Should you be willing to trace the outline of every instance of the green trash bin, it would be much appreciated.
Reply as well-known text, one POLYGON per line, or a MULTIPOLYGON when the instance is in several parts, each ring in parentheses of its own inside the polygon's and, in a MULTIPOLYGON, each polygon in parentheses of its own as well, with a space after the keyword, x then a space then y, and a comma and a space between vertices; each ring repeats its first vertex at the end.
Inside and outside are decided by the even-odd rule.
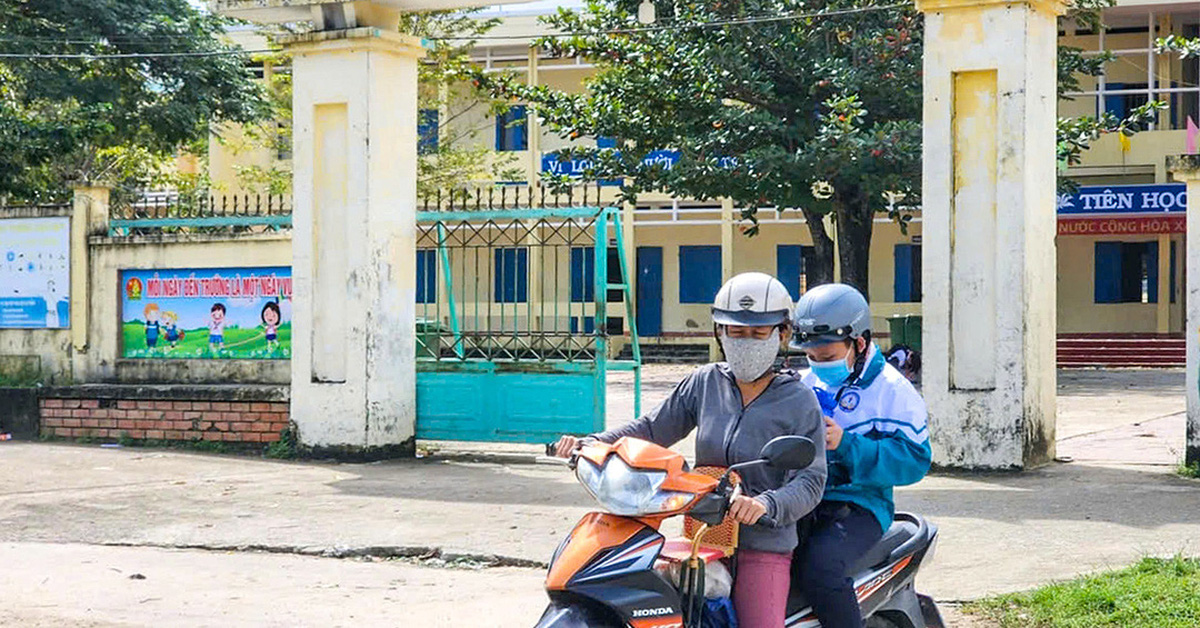
POLYGON ((417 319, 416 324, 416 356, 419 358, 435 358, 439 357, 441 344, 440 337, 443 326, 435 319, 417 319))
POLYGON ((922 316, 918 315, 900 315, 888 318, 891 346, 904 345, 917 351, 921 351, 922 331, 921 332, 922 316))

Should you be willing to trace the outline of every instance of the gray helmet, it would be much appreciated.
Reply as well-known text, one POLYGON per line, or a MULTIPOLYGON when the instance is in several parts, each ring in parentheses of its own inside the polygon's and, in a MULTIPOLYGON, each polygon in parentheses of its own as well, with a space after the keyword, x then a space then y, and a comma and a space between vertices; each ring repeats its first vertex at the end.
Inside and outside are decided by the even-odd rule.
POLYGON ((794 332, 792 346, 799 349, 806 349, 833 342, 860 337, 870 332, 871 316, 869 306, 863 295, 855 288, 847 284, 834 283, 817 286, 807 291, 797 303, 792 318, 794 332))
POLYGON ((734 276, 722 286, 715 298, 712 308, 713 323, 720 325, 743 326, 771 326, 787 323, 792 305, 791 297, 786 288, 778 279, 764 273, 748 272, 734 276))

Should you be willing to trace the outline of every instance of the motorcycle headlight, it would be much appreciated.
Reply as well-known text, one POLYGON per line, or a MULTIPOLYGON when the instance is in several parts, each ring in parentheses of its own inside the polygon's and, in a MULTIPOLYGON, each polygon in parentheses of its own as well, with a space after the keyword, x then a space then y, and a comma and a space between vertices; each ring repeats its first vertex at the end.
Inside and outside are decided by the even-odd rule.
POLYGON ((613 514, 628 516, 655 514, 677 510, 691 501, 693 497, 687 493, 659 490, 666 478, 666 472, 633 469, 618 456, 607 457, 603 467, 599 467, 585 458, 580 458, 576 470, 578 479, 600 504, 613 514))

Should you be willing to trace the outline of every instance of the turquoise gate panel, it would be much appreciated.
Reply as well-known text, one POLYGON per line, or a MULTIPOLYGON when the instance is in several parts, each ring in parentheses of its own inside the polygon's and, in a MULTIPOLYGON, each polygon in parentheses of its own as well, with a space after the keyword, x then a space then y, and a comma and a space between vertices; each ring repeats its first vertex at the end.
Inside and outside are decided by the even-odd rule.
POLYGON ((588 433, 603 430, 603 390, 597 390, 597 374, 594 369, 565 369, 549 368, 533 371, 520 370, 524 365, 488 363, 484 362, 465 368, 460 364, 434 370, 423 370, 431 364, 421 364, 417 377, 417 437, 421 439, 532 443, 549 442, 564 433, 588 433))

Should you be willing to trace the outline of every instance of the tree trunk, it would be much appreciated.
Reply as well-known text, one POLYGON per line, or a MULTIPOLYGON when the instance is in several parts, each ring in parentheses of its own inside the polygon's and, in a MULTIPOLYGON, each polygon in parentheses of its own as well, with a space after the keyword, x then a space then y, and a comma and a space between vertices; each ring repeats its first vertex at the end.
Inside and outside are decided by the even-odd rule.
POLYGON ((844 201, 836 202, 838 249, 841 267, 841 281, 855 287, 870 301, 869 286, 869 265, 874 213, 869 203, 869 198, 859 190, 855 190, 846 196, 844 201))
MULTIPOLYGON (((806 209, 802 209, 813 243, 814 254, 811 259, 812 264, 804 268, 806 283, 806 288, 833 282, 834 278, 833 266, 834 250, 833 242, 826 232, 822 214, 806 209)), ((792 296, 799 298, 800 294, 792 296)))

